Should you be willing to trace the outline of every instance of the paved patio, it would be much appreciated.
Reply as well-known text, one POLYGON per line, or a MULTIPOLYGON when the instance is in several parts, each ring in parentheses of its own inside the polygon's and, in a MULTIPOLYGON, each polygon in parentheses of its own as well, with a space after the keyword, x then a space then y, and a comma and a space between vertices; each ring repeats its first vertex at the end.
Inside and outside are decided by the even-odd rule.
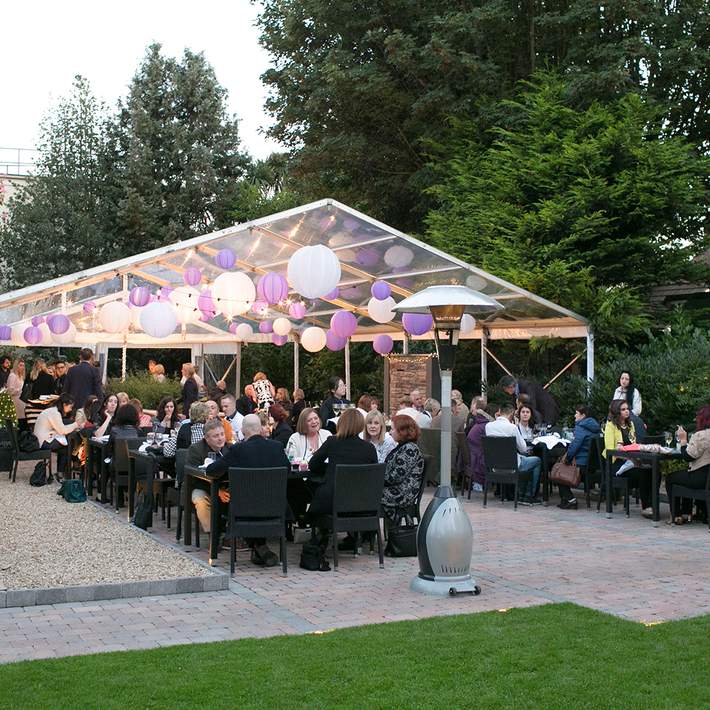
MULTIPOLYGON (((301 546, 289 545, 289 576, 281 577, 280 568, 259 569, 248 563, 248 552, 240 552, 237 572, 229 591, 34 607, 0 609, 0 662, 251 637, 318 632, 340 627, 569 601, 640 622, 651 623, 710 613, 710 537, 707 526, 696 524, 673 528, 662 523, 657 529, 633 507, 630 520, 618 512, 611 520, 593 510, 561 511, 554 506, 512 509, 512 504, 491 503, 484 511, 478 498, 464 504, 475 530, 472 570, 483 591, 479 597, 431 598, 410 592, 408 586, 417 569, 416 559, 386 559, 384 571, 379 569, 376 556, 343 554, 338 572, 320 573, 303 571, 297 566, 301 546)), ((158 518, 154 535, 167 543, 174 541, 174 531, 167 531, 158 518)), ((205 548, 189 554, 205 559, 205 548)), ((227 551, 219 565, 228 571, 227 551)), ((27 485, 24 474, 15 485, 27 485)))

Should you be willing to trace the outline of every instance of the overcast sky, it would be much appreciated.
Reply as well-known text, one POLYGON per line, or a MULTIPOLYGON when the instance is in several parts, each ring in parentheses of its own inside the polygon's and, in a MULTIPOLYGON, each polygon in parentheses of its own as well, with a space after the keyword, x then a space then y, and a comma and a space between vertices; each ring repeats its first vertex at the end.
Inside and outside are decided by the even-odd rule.
POLYGON ((32 0, 3 2, 0 12, 2 60, 0 75, 0 148, 31 148, 35 146, 38 123, 57 98, 68 93, 75 74, 88 77, 95 95, 113 107, 120 96, 125 96, 129 82, 150 43, 160 41, 165 53, 178 57, 186 46, 195 51, 203 51, 215 70, 218 81, 229 91, 229 110, 239 118, 243 145, 254 157, 263 158, 279 147, 258 132, 270 123, 262 107, 266 92, 258 77, 268 66, 268 55, 258 45, 258 32, 254 25, 258 9, 246 0, 203 0, 196 2, 181 0, 124 0, 121 4, 81 0, 67 0, 63 3, 32 0))

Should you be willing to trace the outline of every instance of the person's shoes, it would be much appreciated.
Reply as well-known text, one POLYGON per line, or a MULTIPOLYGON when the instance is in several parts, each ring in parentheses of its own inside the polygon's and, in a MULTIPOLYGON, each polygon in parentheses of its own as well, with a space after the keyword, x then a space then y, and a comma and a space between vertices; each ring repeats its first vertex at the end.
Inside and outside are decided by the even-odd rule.
POLYGON ((262 545, 252 551, 251 561, 260 566, 272 567, 278 564, 278 557, 274 552, 269 549, 267 545, 262 545))
POLYGON ((265 566, 265 562, 257 551, 256 549, 252 549, 251 554, 251 562, 258 566, 265 566))
POLYGON ((651 519, 653 516, 653 508, 651 507, 647 507, 649 508, 644 508, 641 512, 642 516, 646 518, 651 519))
POLYGON ((534 497, 526 495, 521 495, 523 496, 519 496, 519 503, 523 503, 529 505, 537 505, 542 504, 542 500, 538 497, 534 497))
POLYGON ((338 543, 338 551, 355 551, 355 538, 349 535, 342 540, 338 543))
POLYGON ((578 510, 578 503, 576 499, 568 500, 562 500, 557 507, 561 509, 571 509, 578 510))
POLYGON ((479 482, 478 484, 477 482, 473 484, 472 490, 475 492, 483 492, 483 487, 479 482))

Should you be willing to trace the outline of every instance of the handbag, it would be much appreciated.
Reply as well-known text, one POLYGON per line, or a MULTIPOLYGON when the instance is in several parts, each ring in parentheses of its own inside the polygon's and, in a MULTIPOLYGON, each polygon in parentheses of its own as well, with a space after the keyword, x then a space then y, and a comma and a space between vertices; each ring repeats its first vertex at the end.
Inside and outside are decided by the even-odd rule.
POLYGON ((388 529, 388 539, 384 554, 390 557, 413 557, 417 556, 417 542, 416 542, 418 527, 408 515, 400 519, 400 521, 404 520, 404 524, 398 524, 388 529))
POLYGON ((558 485, 564 485, 573 488, 579 486, 581 479, 581 471, 573 459, 572 464, 567 464, 564 455, 553 465, 549 478, 550 481, 558 485))
POLYGON ((57 495, 62 495, 65 501, 71 503, 78 503, 85 502, 87 498, 83 483, 77 479, 65 479, 62 483, 60 488, 57 492, 57 495))

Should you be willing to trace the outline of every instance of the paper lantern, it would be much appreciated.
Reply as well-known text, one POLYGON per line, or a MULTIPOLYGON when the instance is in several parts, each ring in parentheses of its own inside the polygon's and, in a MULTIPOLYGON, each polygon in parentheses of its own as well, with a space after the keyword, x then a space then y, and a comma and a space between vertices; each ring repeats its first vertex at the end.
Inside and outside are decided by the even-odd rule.
POLYGON ((302 319, 305 315, 307 310, 305 304, 302 302, 298 301, 290 304, 288 309, 289 315, 293 318, 298 320, 302 319))
POLYGON ((361 225, 360 221, 354 218, 348 217, 343 220, 343 226, 348 230, 352 232, 358 229, 361 225))
POLYGON ((460 332, 463 335, 469 334, 473 332, 475 328, 476 323, 475 319, 472 315, 468 314, 464 314, 461 319, 460 332))
POLYGON ((331 351, 336 352, 344 349, 347 343, 347 337, 342 337, 329 329, 326 333, 326 348, 331 351))
POLYGON ((52 334, 46 321, 38 326, 41 333, 42 338, 41 343, 43 345, 51 345, 52 341, 52 334))
POLYGON ((286 318, 280 317, 273 321, 273 330, 277 335, 286 336, 290 331, 292 326, 290 321, 286 318))
POLYGON ((164 302, 170 302, 170 295, 174 288, 167 286, 163 286, 158 292, 158 300, 164 302))
POLYGON ((393 268, 403 268, 410 264, 414 257, 412 250, 407 247, 400 245, 396 245, 389 248, 385 253, 384 260, 387 265, 393 268))
POLYGON ((393 309, 396 304, 395 300, 391 297, 382 300, 372 297, 368 303, 368 313, 371 319, 378 323, 386 323, 392 321, 396 314, 393 309))
POLYGON ((136 331, 141 330, 140 317, 142 309, 138 307, 133 306, 130 307, 131 315, 131 324, 136 331))
POLYGON ((385 355, 390 353, 393 348, 393 339, 389 335, 385 334, 378 334, 374 339, 373 343, 373 347, 374 351, 381 355, 385 355))
POLYGON ((371 289, 371 293, 374 298, 380 300, 384 300, 391 296, 391 288, 389 284, 383 281, 375 281, 372 285, 371 289))
POLYGON ((127 305, 119 301, 113 301, 102 306, 99 312, 99 322, 102 329, 109 333, 121 333, 128 330, 131 320, 131 312, 127 305))
POLYGON ((144 286, 134 286, 129 293, 129 302, 133 305, 139 307, 145 306, 150 300, 151 295, 149 289, 144 286))
POLYGON ((42 316, 34 316, 31 320, 31 325, 35 327, 39 327, 41 324, 45 322, 45 318, 42 316))
POLYGON ((170 295, 170 301, 173 305, 175 309, 175 313, 180 324, 189 324, 198 320, 200 315, 198 311, 199 292, 191 286, 182 286, 173 290, 170 295))
POLYGON ((231 249, 226 248, 221 250, 216 254, 215 258, 215 262, 218 267, 222 269, 231 269, 236 262, 236 257, 234 253, 231 249))
POLYGON ((257 294, 260 299, 265 301, 270 304, 276 304, 284 300, 288 297, 288 281, 281 275, 274 272, 269 272, 261 276, 257 284, 257 294))
POLYGON ((96 309, 96 305, 94 301, 89 301, 85 303, 84 303, 82 307, 83 312, 86 314, 91 314, 96 309))
POLYGON ((183 280, 186 285, 191 286, 195 286, 201 282, 202 278, 202 273, 200 269, 196 267, 188 267, 183 273, 183 280))
POLYGON ((238 340, 243 341, 249 340, 253 334, 253 329, 249 324, 245 323, 240 323, 235 330, 235 334, 238 340))
POLYGON ((281 335, 274 333, 271 338, 273 344, 279 346, 279 347, 285 345, 288 341, 288 337, 284 335, 281 335))
POLYGON ((324 300, 328 300, 331 301, 335 300, 339 298, 340 292, 338 286, 331 291, 325 295, 323 297, 324 300))
POLYGON ((337 335, 343 338, 351 337, 357 328, 357 319, 351 312, 343 310, 338 310, 331 318, 330 325, 333 332, 337 335))
POLYGON ((0 340, 6 341, 11 340, 12 336, 12 328, 7 325, 0 325, 0 340))
POLYGON ((164 301, 157 301, 149 304, 140 311, 140 324, 144 332, 151 337, 160 338, 164 338, 173 333, 178 323, 175 311, 171 304, 164 301))
POLYGON ((248 311, 256 296, 256 291, 253 283, 247 275, 241 272, 226 272, 217 277, 211 287, 212 296, 217 308, 226 318, 231 319, 248 311))
POLYGON ((202 316, 206 320, 212 320, 216 315, 217 309, 212 297, 210 289, 204 289, 199 295, 197 304, 202 316))
POLYGON ((271 320, 266 320, 259 323, 259 331, 263 334, 267 334, 273 332, 273 325, 271 320))
POLYGON ((324 245, 300 247, 289 259, 287 271, 288 281, 295 290, 304 297, 312 299, 319 298, 330 292, 338 285, 341 275, 340 263, 335 253, 324 245))
POLYGON ((238 325, 236 322, 231 322, 228 327, 228 331, 232 334, 236 334, 237 329, 238 325))
POLYGON ((62 345, 68 345, 76 343, 77 331, 75 326, 70 320, 69 328, 64 333, 58 334, 52 334, 52 340, 55 344, 62 345))
POLYGON ((402 317, 402 323, 406 332, 412 335, 422 335, 430 330, 433 325, 433 319, 430 314, 418 313, 405 313, 402 317))
POLYGON ((466 286, 473 290, 478 291, 482 291, 487 285, 487 281, 482 277, 476 274, 470 274, 465 281, 466 286))
POLYGON ((23 333, 23 337, 26 343, 33 346, 41 344, 42 338, 42 333, 37 326, 32 325, 32 326, 26 328, 23 333))
POLYGON ((47 325, 52 334, 63 334, 70 328, 70 320, 65 314, 56 314, 49 317, 47 325))
POLYGON ((371 268, 378 264, 380 257, 380 253, 375 249, 371 247, 367 247, 359 250, 357 254, 356 260, 359 265, 371 268))
POLYGON ((257 300, 252 303, 251 310, 254 314, 265 316, 268 312, 268 303, 264 300, 257 300))
POLYGON ((301 336, 301 344, 303 345, 304 349, 310 352, 317 352, 323 349, 326 344, 326 333, 321 327, 311 326, 304 330, 301 336))

